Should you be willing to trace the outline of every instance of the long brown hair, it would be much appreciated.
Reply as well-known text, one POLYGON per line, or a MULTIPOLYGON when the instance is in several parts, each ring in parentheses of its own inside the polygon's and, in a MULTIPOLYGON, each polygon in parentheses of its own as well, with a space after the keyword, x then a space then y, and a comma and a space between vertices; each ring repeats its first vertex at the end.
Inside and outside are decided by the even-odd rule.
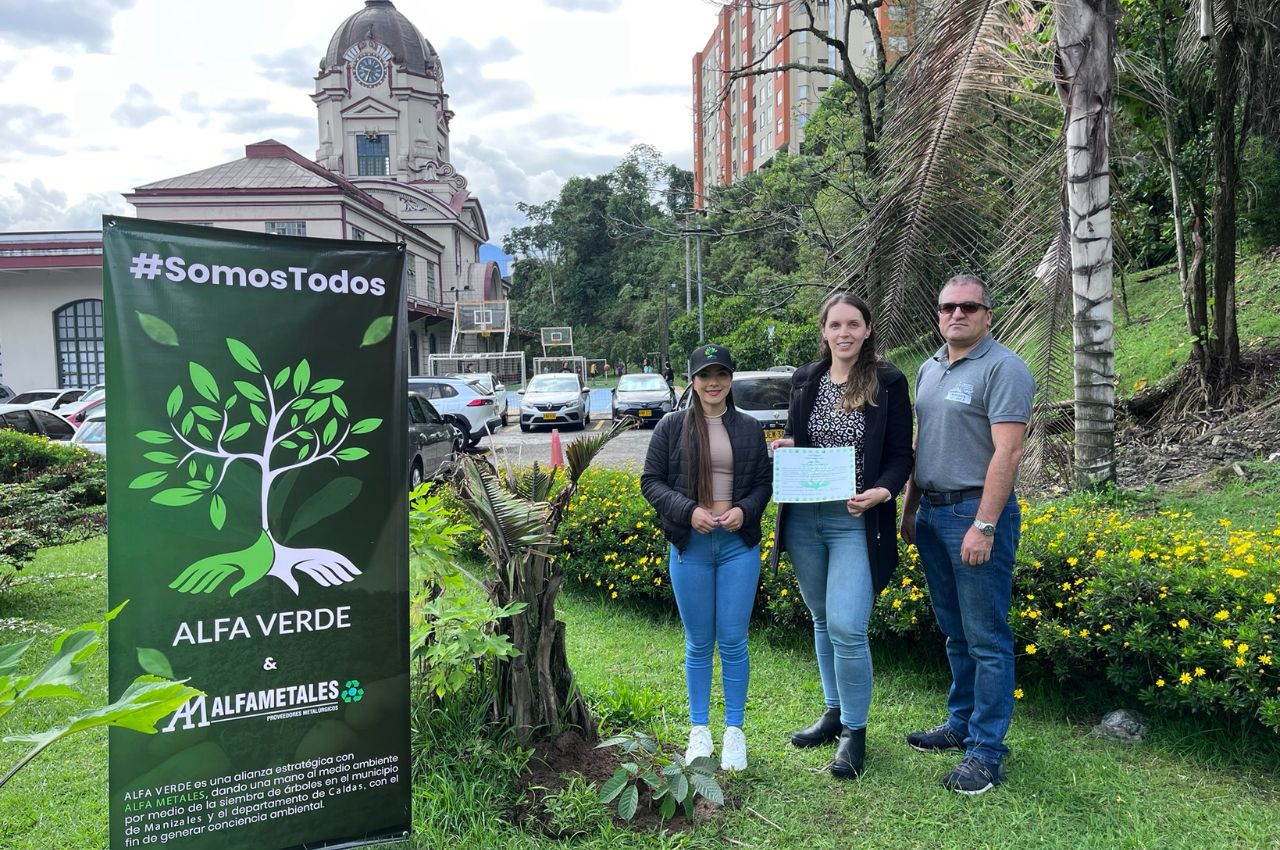
MULTIPOLYGON (((701 507, 710 508, 714 503, 708 426, 705 411, 697 392, 690 386, 690 405, 685 414, 682 431, 683 446, 685 455, 688 459, 689 479, 689 494, 701 507)), ((733 407, 732 388, 726 396, 726 412, 733 407)))
POLYGON ((842 398, 842 410, 849 412, 867 406, 877 406, 876 401, 879 392, 878 367, 879 358, 876 349, 876 334, 869 305, 864 300, 849 291, 830 296, 823 304, 820 314, 820 359, 832 360, 832 353, 826 340, 822 335, 829 312, 837 304, 852 306, 860 312, 870 331, 864 340, 858 357, 852 365, 842 398))

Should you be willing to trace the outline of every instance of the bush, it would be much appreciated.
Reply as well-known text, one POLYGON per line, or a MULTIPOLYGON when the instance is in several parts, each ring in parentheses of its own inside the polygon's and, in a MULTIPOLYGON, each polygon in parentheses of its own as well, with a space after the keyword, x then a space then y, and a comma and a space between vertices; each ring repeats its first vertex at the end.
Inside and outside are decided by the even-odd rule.
POLYGON ((0 565, 18 569, 42 546, 70 543, 102 532, 105 528, 105 463, 95 455, 39 437, 10 431, 0 431, 0 565))
MULTIPOLYGON (((1280 727, 1280 526, 1265 532, 1236 529, 1226 518, 1207 528, 1188 515, 1169 512, 1150 514, 1106 496, 1083 496, 1023 506, 1023 532, 1015 573, 1015 599, 1010 615, 1021 665, 1061 677, 1102 672, 1112 684, 1154 706, 1201 711, 1224 711, 1280 727)), ((667 547, 653 512, 639 492, 638 476, 626 470, 589 470, 566 515, 561 541, 568 580, 609 600, 647 600, 674 606, 666 567, 667 547)), ((924 636, 937 633, 915 547, 903 547, 901 566, 874 609, 870 629, 874 635, 924 636)), ((783 626, 808 627, 808 616, 785 556, 777 575, 763 568, 756 606, 756 616, 783 626)), ((772 507, 765 518, 762 557, 767 564, 774 514, 772 507)))
POLYGON ((87 452, 69 445, 50 441, 44 437, 8 430, 0 430, 0 483, 10 483, 23 480, 36 473, 49 469, 74 465, 85 457, 87 452))

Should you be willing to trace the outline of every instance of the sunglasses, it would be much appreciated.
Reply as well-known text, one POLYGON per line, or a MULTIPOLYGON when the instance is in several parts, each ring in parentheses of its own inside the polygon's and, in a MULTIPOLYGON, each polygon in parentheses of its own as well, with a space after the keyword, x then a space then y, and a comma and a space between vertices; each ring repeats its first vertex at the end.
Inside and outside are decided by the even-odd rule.
POLYGON ((983 304, 979 302, 967 301, 963 302, 946 302, 938 305, 938 313, 941 315, 950 315, 958 308, 966 315, 971 315, 982 309, 991 309, 988 305, 983 304))

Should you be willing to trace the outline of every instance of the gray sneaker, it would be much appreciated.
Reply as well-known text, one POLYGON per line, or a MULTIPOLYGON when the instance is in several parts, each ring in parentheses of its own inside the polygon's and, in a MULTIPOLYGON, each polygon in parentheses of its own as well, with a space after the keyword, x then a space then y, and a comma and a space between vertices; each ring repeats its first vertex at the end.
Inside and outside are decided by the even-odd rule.
POLYGON ((957 767, 943 778, 942 784, 945 789, 961 794, 973 796, 982 794, 1000 784, 1005 776, 1002 764, 987 762, 974 755, 966 755, 957 767))
POLYGON ((956 733, 946 722, 931 729, 909 733, 906 737, 906 742, 914 749, 921 752, 965 751, 963 738, 956 733))

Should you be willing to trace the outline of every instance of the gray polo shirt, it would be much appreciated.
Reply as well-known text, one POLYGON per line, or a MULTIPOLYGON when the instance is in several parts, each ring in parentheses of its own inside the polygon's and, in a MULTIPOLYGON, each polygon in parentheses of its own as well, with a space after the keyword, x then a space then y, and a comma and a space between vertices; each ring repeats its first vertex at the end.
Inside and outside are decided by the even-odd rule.
POLYGON ((1012 422, 1027 423, 1031 413, 1035 382, 1027 366, 1012 350, 997 342, 988 334, 975 348, 955 363, 948 363, 946 344, 920 366, 916 384, 917 443, 915 481, 922 490, 953 491, 982 487, 994 449, 991 433, 992 424, 1012 422))

